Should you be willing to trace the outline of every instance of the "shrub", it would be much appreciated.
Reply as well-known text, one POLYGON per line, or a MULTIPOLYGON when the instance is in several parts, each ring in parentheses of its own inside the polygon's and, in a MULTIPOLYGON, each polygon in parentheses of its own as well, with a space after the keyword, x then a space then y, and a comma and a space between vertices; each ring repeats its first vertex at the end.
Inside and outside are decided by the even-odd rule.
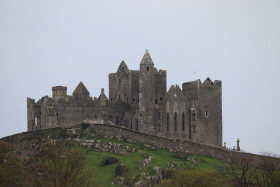
POLYGON ((118 176, 123 176, 127 174, 128 170, 128 168, 124 165, 121 163, 117 165, 115 169, 115 174, 116 178, 118 176))
POLYGON ((191 169, 189 170, 185 169, 180 168, 176 169, 173 169, 174 173, 171 177, 167 179, 163 179, 161 182, 161 186, 164 187, 171 187, 190 186, 201 186, 214 187, 223 185, 224 183, 218 173, 212 171, 208 171, 200 169, 191 169))
POLYGON ((173 175, 174 177, 174 171, 171 169, 163 169, 162 174, 163 179, 168 179, 172 177, 173 175))
POLYGON ((89 127, 89 123, 81 123, 80 125, 82 129, 83 130, 87 129, 89 127))
POLYGON ((277 171, 273 173, 271 179, 272 177, 272 183, 271 181, 272 186, 280 186, 280 170, 277 171))
POLYGON ((19 157, 18 155, 14 154, 14 149, 15 151, 13 144, 0 140, 0 186, 13 187, 25 186, 25 172, 24 165, 22 161, 19 157))
POLYGON ((115 157, 105 157, 103 160, 103 165, 109 165, 114 164, 119 162, 119 159, 115 157))

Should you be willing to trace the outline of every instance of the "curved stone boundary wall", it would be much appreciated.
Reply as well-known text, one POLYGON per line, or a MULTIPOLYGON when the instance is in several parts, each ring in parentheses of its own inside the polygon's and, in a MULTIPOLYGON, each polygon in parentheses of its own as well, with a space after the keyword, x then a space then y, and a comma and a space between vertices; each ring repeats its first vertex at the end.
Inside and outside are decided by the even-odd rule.
MULTIPOLYGON (((252 159, 254 163, 257 163, 261 158, 266 156, 249 153, 233 151, 218 147, 216 147, 186 140, 182 140, 170 139, 153 135, 140 132, 125 128, 120 126, 114 125, 107 123, 90 123, 90 128, 94 129, 97 134, 119 138, 123 138, 132 143, 151 145, 157 148, 162 148, 167 149, 172 152, 177 152, 182 153, 199 155, 211 157, 216 158, 223 161, 230 161, 230 159, 236 159, 244 157, 242 156, 252 159)), ((11 142, 15 145, 16 149, 20 150, 22 147, 26 147, 25 142, 21 139, 27 134, 31 134, 41 130, 33 130, 35 131, 30 131, 17 134, 2 138, 3 140, 11 142)), ((68 129, 80 127, 80 124, 75 125, 62 127, 68 129)), ((280 163, 280 158, 276 157, 269 157, 274 160, 280 163)))
MULTIPOLYGON (((207 156, 211 157, 216 158, 223 161, 230 161, 230 159, 237 159, 243 157, 248 157, 253 160, 254 163, 256 163, 264 156, 250 153, 233 151, 218 147, 216 147, 186 140, 182 140, 170 139, 143 133, 122 127, 114 125, 104 124, 91 124, 91 127, 99 134, 125 138, 131 142, 143 144, 149 144, 154 146, 158 148, 165 148, 172 152, 179 152, 189 154, 193 154, 207 156)), ((280 162, 280 158, 276 157, 271 157, 269 158, 274 159, 278 162, 280 162)))

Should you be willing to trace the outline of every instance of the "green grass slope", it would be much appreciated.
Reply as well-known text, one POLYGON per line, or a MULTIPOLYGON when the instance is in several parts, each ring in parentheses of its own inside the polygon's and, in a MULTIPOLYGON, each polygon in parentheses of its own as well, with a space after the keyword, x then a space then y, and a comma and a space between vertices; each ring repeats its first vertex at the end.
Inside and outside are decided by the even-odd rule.
MULTIPOLYGON (((223 165, 223 162, 214 158, 207 157, 203 156, 191 155, 186 155, 180 156, 176 153, 172 153, 166 149, 160 149, 154 150, 141 145, 133 144, 127 142, 119 141, 115 139, 102 138, 102 142, 113 142, 122 146, 126 146, 135 148, 135 152, 127 152, 127 155, 122 155, 115 153, 100 151, 93 148, 88 148, 87 146, 79 147, 85 151, 86 165, 86 169, 94 167, 96 172, 96 178, 98 182, 101 186, 110 186, 115 177, 115 168, 118 163, 110 165, 104 165, 103 160, 107 157, 115 157, 119 159, 120 163, 124 164, 128 169, 129 173, 125 176, 128 180, 134 178, 136 179, 144 173, 148 174, 152 176, 157 174, 154 170, 155 167, 166 168, 176 167, 187 168, 201 168, 206 170, 217 171, 218 167, 223 165), (142 155, 147 155, 152 156, 152 162, 145 167, 142 164, 143 160, 148 158, 142 155)), ((93 135, 92 139, 96 138, 93 135)))
MULTIPOLYGON (((109 137, 98 134, 86 124, 82 124, 76 127, 78 129, 74 134, 67 132, 67 128, 54 128, 28 132, 17 135, 4 138, 4 140, 11 142, 35 141, 41 141, 45 139, 57 139, 61 138, 66 140, 67 139, 75 142, 76 148, 82 150, 85 154, 85 166, 84 170, 85 172, 90 168, 94 168, 96 172, 94 176, 100 186, 111 186, 112 181, 116 180, 115 169, 118 164, 121 163, 127 167, 128 171, 124 177, 126 181, 130 181, 129 185, 134 184, 142 179, 145 183, 147 176, 154 176, 158 175, 155 170, 156 167, 160 167, 164 170, 170 168, 201 168, 206 170, 217 171, 219 167, 223 165, 223 162, 217 159, 204 156, 173 153, 166 149, 156 149, 151 146, 141 144, 131 143, 124 138, 109 137), (104 165, 103 160, 108 157, 114 157, 119 159, 119 162, 111 165, 104 165), (143 166, 143 161, 147 159, 151 155, 153 161, 146 166, 143 166), (86 144, 83 142, 91 142, 91 144, 86 144), (111 145, 111 149, 107 147, 111 145)), ((125 186, 123 185, 116 184, 112 186, 125 186)))

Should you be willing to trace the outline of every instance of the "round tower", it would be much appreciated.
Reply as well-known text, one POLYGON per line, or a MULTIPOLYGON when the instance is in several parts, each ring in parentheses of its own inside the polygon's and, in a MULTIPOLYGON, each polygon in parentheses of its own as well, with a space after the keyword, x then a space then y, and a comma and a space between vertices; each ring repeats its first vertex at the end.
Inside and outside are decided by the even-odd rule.
POLYGON ((155 89, 155 71, 154 64, 152 60, 148 51, 147 49, 140 64, 139 85, 139 112, 140 116, 139 123, 139 130, 143 132, 154 134, 155 133, 154 118, 154 111, 155 89))

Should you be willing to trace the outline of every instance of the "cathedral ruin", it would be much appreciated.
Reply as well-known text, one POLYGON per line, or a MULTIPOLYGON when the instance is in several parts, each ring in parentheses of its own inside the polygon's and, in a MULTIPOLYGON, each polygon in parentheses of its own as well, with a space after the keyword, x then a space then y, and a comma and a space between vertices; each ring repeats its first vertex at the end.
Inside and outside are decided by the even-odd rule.
POLYGON ((27 111, 28 131, 58 126, 65 126, 80 123, 85 120, 98 121, 110 121, 116 125, 122 126, 133 130, 168 138, 177 139, 184 139, 220 147, 222 146, 222 83, 219 79, 212 82, 208 77, 203 83, 199 80, 182 83, 182 89, 177 85, 172 85, 167 92, 166 70, 157 70, 148 51, 147 50, 140 64, 140 70, 129 70, 124 61, 122 61, 116 73, 109 74, 109 100, 102 89, 99 97, 92 98, 88 90, 82 82, 79 83, 72 95, 67 95, 67 87, 61 86, 56 86, 52 88, 52 97, 45 96, 36 102, 34 99, 27 98, 27 111))

